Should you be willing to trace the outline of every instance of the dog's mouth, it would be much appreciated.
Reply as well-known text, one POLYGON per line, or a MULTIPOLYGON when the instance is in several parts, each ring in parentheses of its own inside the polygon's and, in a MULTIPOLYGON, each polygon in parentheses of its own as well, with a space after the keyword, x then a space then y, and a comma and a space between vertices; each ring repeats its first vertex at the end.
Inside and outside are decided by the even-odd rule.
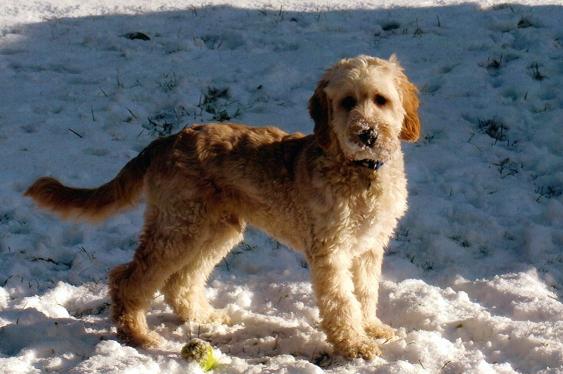
POLYGON ((376 171, 384 165, 384 162, 379 160, 365 159, 361 159, 363 160, 354 160, 353 162, 355 165, 363 167, 376 171))

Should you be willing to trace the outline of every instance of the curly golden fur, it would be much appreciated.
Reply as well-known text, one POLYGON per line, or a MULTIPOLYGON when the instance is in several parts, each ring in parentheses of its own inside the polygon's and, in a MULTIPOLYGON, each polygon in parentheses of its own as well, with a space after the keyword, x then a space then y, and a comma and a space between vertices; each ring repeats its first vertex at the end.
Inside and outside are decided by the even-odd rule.
POLYGON ((314 135, 288 134, 274 127, 256 128, 233 124, 194 125, 174 135, 156 140, 122 169, 115 179, 96 189, 68 188, 52 178, 40 178, 26 192, 38 205, 70 218, 99 220, 135 203, 142 194, 146 199, 145 225, 133 260, 112 270, 109 276, 112 313, 120 337, 129 343, 146 347, 158 344, 159 337, 148 329, 145 314, 155 291, 160 289, 176 314, 184 320, 204 322, 229 322, 226 313, 211 307, 203 293, 206 281, 214 266, 242 239, 245 226, 249 224, 264 230, 278 240, 303 253, 308 261, 313 287, 320 312, 322 328, 337 352, 347 357, 372 358, 381 352, 373 338, 390 337, 394 331, 377 318, 378 283, 384 249, 407 205, 407 190, 400 140, 417 141, 420 132, 417 89, 407 78, 395 57, 386 60, 364 56, 339 61, 325 72, 309 102, 309 111, 315 123, 314 135))

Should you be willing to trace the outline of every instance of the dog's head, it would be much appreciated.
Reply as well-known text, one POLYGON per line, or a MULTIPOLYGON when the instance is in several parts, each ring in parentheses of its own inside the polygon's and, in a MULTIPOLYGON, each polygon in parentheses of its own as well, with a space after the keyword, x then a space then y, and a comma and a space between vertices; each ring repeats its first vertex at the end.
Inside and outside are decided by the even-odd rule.
POLYGON ((415 142, 420 136, 420 122, 418 114, 419 101, 417 87, 409 81, 398 61, 394 55, 387 60, 362 55, 354 58, 341 60, 325 72, 309 102, 309 112, 315 123, 315 133, 318 143, 328 151, 341 152, 346 159, 376 169, 389 159, 400 148, 400 140, 415 142))

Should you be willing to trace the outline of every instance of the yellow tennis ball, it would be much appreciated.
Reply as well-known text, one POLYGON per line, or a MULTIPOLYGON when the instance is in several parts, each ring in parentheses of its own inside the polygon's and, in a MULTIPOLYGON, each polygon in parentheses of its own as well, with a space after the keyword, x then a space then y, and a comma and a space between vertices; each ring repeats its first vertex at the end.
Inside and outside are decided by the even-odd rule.
POLYGON ((185 359, 189 361, 196 361, 202 369, 203 371, 207 372, 214 369, 218 366, 218 361, 214 354, 213 347, 207 342, 201 339, 197 338, 192 338, 188 343, 184 345, 181 351, 181 356, 185 359))

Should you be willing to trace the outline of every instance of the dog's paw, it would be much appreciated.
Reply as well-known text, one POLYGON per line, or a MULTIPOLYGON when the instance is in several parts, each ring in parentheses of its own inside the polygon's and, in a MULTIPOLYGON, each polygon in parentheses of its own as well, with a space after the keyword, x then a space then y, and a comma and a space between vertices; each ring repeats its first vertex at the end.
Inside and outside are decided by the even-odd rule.
POLYGON ((213 309, 213 310, 209 312, 207 320, 208 320, 207 323, 224 324, 230 325, 232 322, 231 318, 227 312, 223 309, 213 309))
POLYGON ((151 331, 145 336, 141 345, 144 348, 157 348, 163 345, 163 339, 158 333, 151 331))
POLYGON ((391 327, 379 321, 374 321, 372 322, 366 323, 364 327, 366 332, 370 337, 378 339, 392 339, 395 335, 395 330, 391 327))
POLYGON ((204 308, 200 308, 197 310, 185 308, 182 311, 182 313, 177 313, 181 320, 185 322, 193 322, 203 324, 231 324, 231 319, 227 312, 223 309, 216 309, 210 306, 204 308))
POLYGON ((136 347, 140 347, 145 349, 156 348, 160 347, 163 343, 162 339, 156 332, 150 331, 145 334, 138 334, 126 333, 122 331, 118 331, 118 337, 123 341, 128 344, 136 347))
POLYGON ((349 340, 335 346, 337 352, 343 355, 344 357, 352 359, 355 358, 362 358, 367 360, 371 360, 377 356, 381 355, 381 351, 377 344, 368 338, 361 338, 359 339, 349 340))

